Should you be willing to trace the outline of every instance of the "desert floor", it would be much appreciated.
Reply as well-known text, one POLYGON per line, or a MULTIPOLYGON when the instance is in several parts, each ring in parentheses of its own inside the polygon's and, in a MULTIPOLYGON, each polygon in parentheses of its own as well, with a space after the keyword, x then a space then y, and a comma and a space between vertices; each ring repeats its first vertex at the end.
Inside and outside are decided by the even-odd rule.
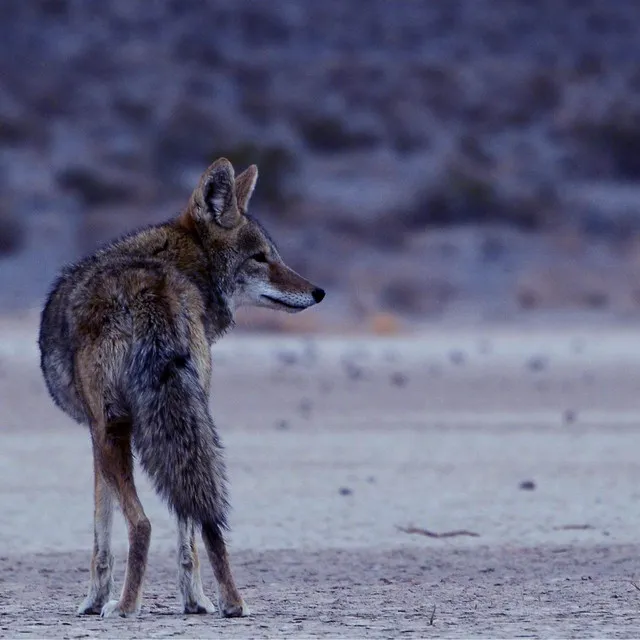
MULTIPOLYGON (((39 376, 34 319, 0 322, 0 637, 348 637, 639 637, 640 629, 640 543, 640 332, 602 327, 435 329, 406 338, 309 338, 230 336, 214 347, 213 414, 226 447, 232 500, 230 551, 237 579, 252 615, 240 620, 181 615, 177 596, 174 523, 143 477, 138 477, 142 500, 154 527, 142 612, 138 619, 77 618, 75 610, 86 591, 92 535, 92 469, 89 436, 54 407, 39 376), (405 531, 411 527, 459 534, 437 538, 405 531)), ((115 527, 116 581, 122 583, 126 545, 125 527, 119 514, 115 527)), ((203 567, 206 590, 214 592, 212 571, 203 567)))

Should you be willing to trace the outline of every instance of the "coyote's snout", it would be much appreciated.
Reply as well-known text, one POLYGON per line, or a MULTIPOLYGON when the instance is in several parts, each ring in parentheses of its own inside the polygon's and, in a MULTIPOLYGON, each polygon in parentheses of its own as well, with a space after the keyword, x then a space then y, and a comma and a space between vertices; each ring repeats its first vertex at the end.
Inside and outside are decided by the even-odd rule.
POLYGON ((257 180, 257 168, 253 165, 236 177, 228 159, 218 159, 203 175, 184 210, 177 218, 124 237, 64 270, 56 282, 43 311, 40 332, 41 367, 49 390, 56 404, 78 421, 90 426, 93 448, 95 483, 94 544, 89 592, 79 609, 80 614, 129 615, 139 610, 151 530, 133 481, 133 452, 177 518, 179 583, 184 613, 206 613, 215 610, 202 589, 195 538, 199 528, 219 586, 219 613, 230 618, 248 613, 233 580, 223 536, 227 510, 225 470, 219 439, 209 411, 208 397, 211 369, 210 345, 232 326, 235 309, 246 304, 297 312, 321 301, 326 293, 287 267, 265 230, 246 211, 257 180), (110 600, 112 585, 111 525, 116 500, 128 522, 129 546, 124 586, 118 600, 110 600))
POLYGON ((237 306, 244 305, 262 306, 282 310, 291 313, 295 313, 305 309, 314 304, 321 302, 325 294, 323 290, 313 285, 284 264, 273 245, 271 245, 256 253, 249 258, 239 271, 234 301, 237 306))

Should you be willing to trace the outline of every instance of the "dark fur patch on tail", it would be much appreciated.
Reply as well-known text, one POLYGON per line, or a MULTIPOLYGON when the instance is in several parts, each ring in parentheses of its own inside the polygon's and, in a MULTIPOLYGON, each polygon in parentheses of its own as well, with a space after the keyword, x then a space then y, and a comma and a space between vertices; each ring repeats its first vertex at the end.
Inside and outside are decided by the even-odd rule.
POLYGON ((226 528, 227 501, 225 469, 222 457, 222 448, 208 409, 207 398, 188 351, 165 339, 161 341, 152 333, 137 340, 132 350, 123 384, 123 390, 133 418, 133 444, 142 466, 151 478, 159 494, 166 500, 173 511, 182 518, 192 518, 199 523, 211 521, 226 528))
POLYGON ((190 357, 189 353, 180 353, 174 355, 172 359, 166 364, 160 376, 159 383, 159 387, 165 384, 173 377, 179 375, 181 371, 187 367, 190 361, 190 357))

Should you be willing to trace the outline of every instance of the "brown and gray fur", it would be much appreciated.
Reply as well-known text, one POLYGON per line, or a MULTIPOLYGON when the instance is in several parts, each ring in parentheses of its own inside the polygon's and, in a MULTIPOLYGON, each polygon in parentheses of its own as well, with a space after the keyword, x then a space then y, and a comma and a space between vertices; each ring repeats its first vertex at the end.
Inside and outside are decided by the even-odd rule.
POLYGON ((79 614, 126 615, 138 613, 152 527, 135 490, 133 471, 133 453, 177 518, 179 587, 185 613, 207 613, 216 610, 202 589, 195 535, 199 529, 219 587, 219 612, 228 617, 247 615, 247 609, 233 580, 223 536, 227 523, 228 504, 222 448, 207 404, 211 370, 210 345, 233 325, 234 311, 240 305, 255 305, 296 312, 321 301, 325 293, 287 267, 266 232, 246 211, 257 180, 257 168, 253 165, 236 177, 230 162, 222 157, 206 170, 183 212, 173 220, 123 237, 78 263, 65 268, 54 285, 43 312, 39 340, 42 370, 53 401, 77 421, 89 426, 93 446, 95 507, 93 552, 89 592, 79 609, 79 614), (118 600, 111 600, 113 559, 110 547, 113 508, 117 500, 128 526, 129 548, 123 589, 118 600))

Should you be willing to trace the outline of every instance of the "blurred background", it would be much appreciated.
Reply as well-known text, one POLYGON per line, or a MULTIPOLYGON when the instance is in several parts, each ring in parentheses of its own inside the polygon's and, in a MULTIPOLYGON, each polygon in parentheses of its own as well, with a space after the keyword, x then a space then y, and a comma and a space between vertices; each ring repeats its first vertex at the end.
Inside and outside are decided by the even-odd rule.
POLYGON ((519 320, 532 317, 633 319, 640 314, 640 37, 640 13, 634 0, 405 0, 151 1, 1 0, 0 25, 0 309, 13 313, 39 307, 57 269, 124 231, 170 217, 180 210, 205 167, 218 156, 227 156, 240 169, 257 162, 261 175, 252 208, 278 241, 287 262, 329 291, 326 302, 312 313, 295 317, 247 313, 245 327, 276 330, 361 329, 387 334, 438 320, 519 320))
MULTIPOLYGON (((86 588, 93 532, 91 439, 51 403, 39 368, 38 315, 57 270, 120 234, 179 214, 205 168, 219 156, 228 156, 238 171, 255 162, 261 172, 251 209, 277 241, 285 261, 328 293, 322 304, 298 315, 244 309, 238 327, 255 333, 222 340, 213 350, 213 414, 225 444, 231 483, 232 560, 243 593, 256 616, 221 627, 205 616, 186 624, 176 613, 174 521, 141 473, 136 480, 154 530, 142 619, 125 628, 138 636, 266 637, 410 637, 638 637, 640 530, 640 366, 640 0, 0 0, 0 638, 38 632, 44 637, 107 637, 115 627, 72 616, 86 588)), ((117 579, 121 581, 126 534, 122 518, 116 517, 117 579)), ((203 562, 206 593, 213 593, 213 574, 203 562)))

